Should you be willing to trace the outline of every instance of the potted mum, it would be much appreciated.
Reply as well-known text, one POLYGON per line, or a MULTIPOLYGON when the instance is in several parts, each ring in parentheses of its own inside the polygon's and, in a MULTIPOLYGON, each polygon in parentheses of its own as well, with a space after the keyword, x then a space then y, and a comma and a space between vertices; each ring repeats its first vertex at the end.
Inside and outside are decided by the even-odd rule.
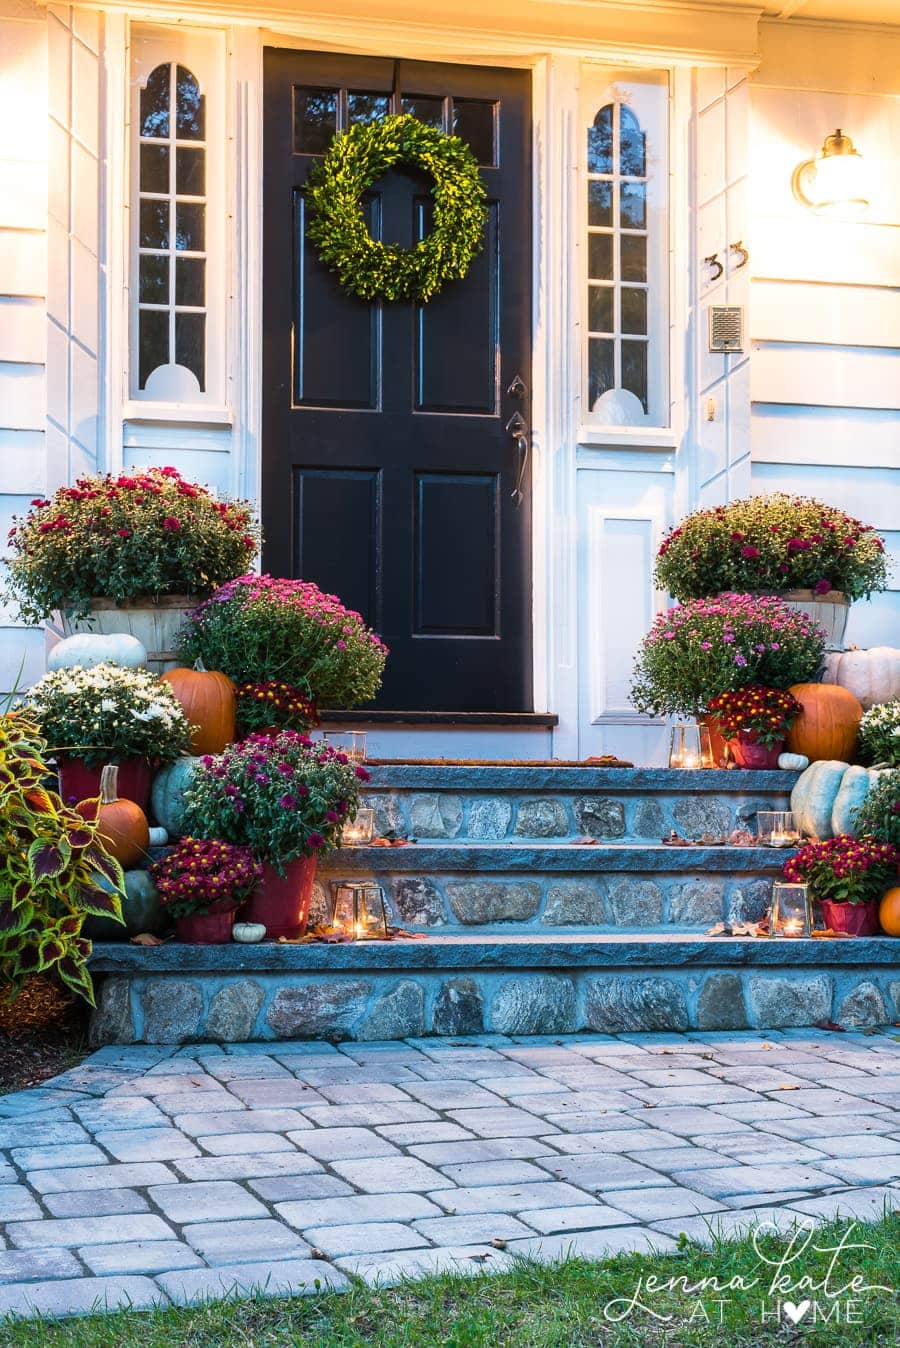
POLYGON ((871 707, 863 716, 859 728, 859 746, 865 761, 890 767, 900 767, 900 699, 871 707))
POLYGON ((73 667, 45 674, 28 693, 29 710, 52 747, 57 764, 62 798, 77 801, 99 796, 101 768, 112 761, 118 763, 118 794, 147 809, 154 768, 170 763, 189 749, 190 729, 181 706, 168 685, 146 670, 128 668, 104 662, 90 668, 73 667))
POLYGON ((784 862, 783 873, 788 882, 808 884, 811 898, 820 903, 826 927, 849 935, 862 936, 878 935, 879 929, 878 912, 879 900, 896 875, 900 850, 891 844, 868 836, 856 838, 846 833, 826 840, 809 843, 784 862))
POLYGON ((79 631, 132 634, 142 641, 157 672, 172 659, 173 638, 187 611, 218 585, 247 569, 258 551, 258 531, 247 503, 216 498, 206 489, 183 479, 175 468, 166 467, 131 473, 80 477, 73 486, 60 487, 49 500, 35 499, 28 514, 12 522, 8 593, 27 623, 41 622, 58 610, 66 636, 79 631))
POLYGON ((659 549, 656 571, 658 584, 680 602, 735 590, 778 593, 807 612, 827 630, 829 648, 841 649, 850 601, 886 588, 887 568, 883 542, 874 529, 834 507, 814 499, 782 493, 755 496, 691 514, 667 535, 659 549))
POLYGON ((235 911, 247 898, 262 877, 262 867, 247 848, 215 840, 202 840, 185 836, 163 857, 151 865, 150 873, 165 909, 175 920, 178 939, 184 943, 213 944, 230 942, 235 911))
POLYGON ((639 711, 662 715, 701 716, 718 695, 753 684, 780 690, 814 678, 822 663, 825 635, 809 616, 792 608, 776 596, 728 594, 710 599, 695 599, 659 615, 642 643, 635 662, 631 699, 639 711))
POLYGON ((783 690, 753 684, 745 687, 720 693, 708 703, 707 714, 728 747, 736 764, 741 768, 777 769, 779 756, 783 749, 787 732, 802 711, 801 704, 791 693, 783 690))
POLYGON ((249 729, 264 729, 277 725, 301 730, 314 723, 315 708, 349 708, 374 698, 380 686, 387 650, 380 638, 367 628, 361 616, 310 582, 247 574, 225 584, 191 614, 178 635, 176 646, 182 664, 192 665, 199 659, 205 668, 219 670, 232 678, 239 687, 239 720, 249 729), (260 715, 254 703, 265 707, 260 715))
POLYGON ((318 855, 338 847, 344 822, 355 815, 360 783, 369 780, 367 771, 350 763, 347 756, 296 732, 285 729, 274 736, 252 735, 215 757, 202 758, 184 795, 186 827, 195 837, 220 839, 246 848, 263 864, 261 880, 246 904, 242 916, 249 922, 264 924, 268 936, 295 939, 305 931, 318 855))

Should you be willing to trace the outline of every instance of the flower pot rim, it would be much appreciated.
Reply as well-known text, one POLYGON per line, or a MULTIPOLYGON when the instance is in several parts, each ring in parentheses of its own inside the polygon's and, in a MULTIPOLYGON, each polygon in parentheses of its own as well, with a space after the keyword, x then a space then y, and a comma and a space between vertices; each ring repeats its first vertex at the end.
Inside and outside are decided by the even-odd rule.
MULTIPOLYGON (((148 609, 197 607, 201 601, 202 596, 189 594, 174 594, 155 597, 151 595, 140 596, 132 600, 118 601, 108 597, 93 597, 88 601, 90 609, 98 611, 148 609)), ((73 612, 78 606, 74 601, 64 602, 60 605, 62 613, 73 612)))

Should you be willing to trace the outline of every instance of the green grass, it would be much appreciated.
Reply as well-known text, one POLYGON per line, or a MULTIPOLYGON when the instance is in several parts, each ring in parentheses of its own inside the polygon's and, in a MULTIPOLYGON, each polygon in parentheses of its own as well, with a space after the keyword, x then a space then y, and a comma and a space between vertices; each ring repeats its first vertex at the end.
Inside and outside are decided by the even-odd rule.
MULTIPOLYGON (((59 1322, 35 1321, 0 1325, 2 1348, 275 1348, 304 1344, 324 1348, 501 1348, 692 1348, 696 1345, 725 1345, 729 1348, 802 1344, 893 1348, 900 1340, 897 1292, 861 1292, 831 1300, 823 1291, 786 1289, 783 1298, 799 1304, 806 1295, 813 1297, 821 1313, 838 1303, 840 1319, 824 1324, 807 1312, 796 1329, 788 1320, 760 1320, 761 1299, 772 1312, 775 1302, 766 1296, 775 1268, 761 1261, 750 1240, 717 1243, 710 1251, 685 1242, 680 1254, 661 1256, 628 1255, 598 1264, 575 1259, 551 1267, 522 1262, 510 1273, 436 1277, 378 1291, 356 1283, 349 1293, 209 1303, 193 1308, 94 1316, 59 1322), (637 1310, 615 1325, 604 1316, 604 1308, 613 1298, 633 1299, 639 1277, 663 1279, 761 1279, 754 1290, 724 1292, 720 1316, 716 1293, 663 1292, 642 1298, 664 1321, 637 1310), (848 1303, 853 1302, 855 1323, 847 1323, 848 1303), (697 1308, 702 1302, 708 1322, 697 1308)), ((829 1278, 829 1289, 839 1289, 857 1277, 859 1286, 896 1288, 900 1271, 900 1215, 867 1226, 841 1222, 817 1229, 811 1243, 783 1273, 795 1283, 803 1276, 821 1282, 835 1256, 824 1249, 837 1247, 841 1240, 867 1249, 843 1249, 829 1278)), ((775 1262, 784 1255, 788 1239, 769 1235, 759 1242, 761 1250, 775 1262)))

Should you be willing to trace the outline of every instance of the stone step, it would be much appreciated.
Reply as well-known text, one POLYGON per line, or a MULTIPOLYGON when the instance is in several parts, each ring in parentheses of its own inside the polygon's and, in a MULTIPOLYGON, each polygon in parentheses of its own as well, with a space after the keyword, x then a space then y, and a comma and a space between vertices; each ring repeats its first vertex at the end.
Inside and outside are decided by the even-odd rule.
POLYGON ((461 1036, 486 1032, 553 1035, 584 1030, 599 1032, 770 1029, 832 1021, 848 1026, 870 1026, 900 1020, 900 941, 884 938, 782 941, 651 934, 607 936, 546 930, 539 935, 441 934, 414 941, 325 945, 192 946, 173 943, 150 950, 125 944, 95 946, 89 965, 99 984, 98 1008, 92 1015, 91 1036, 93 1044, 299 1039, 303 1038, 387 1040, 430 1034, 461 1036))
POLYGON ((600 840, 659 841, 673 830, 693 840, 707 834, 724 835, 736 828, 755 828, 757 810, 787 808, 796 773, 729 770, 607 769, 585 766, 563 768, 542 766, 447 765, 381 762, 368 766, 373 777, 364 794, 363 803, 375 809, 377 831, 421 838, 479 842, 522 839, 570 839, 585 836, 600 840))
POLYGON ((671 925, 704 929, 724 918, 735 921, 758 920, 770 905, 772 881, 779 874, 786 853, 768 848, 608 844, 590 846, 544 842, 473 843, 456 840, 388 848, 354 847, 338 851, 320 862, 310 921, 328 920, 330 886, 341 879, 373 879, 383 886, 394 923, 414 929, 490 927, 505 930, 510 923, 539 931, 549 927, 578 926, 596 930, 645 929, 671 925))

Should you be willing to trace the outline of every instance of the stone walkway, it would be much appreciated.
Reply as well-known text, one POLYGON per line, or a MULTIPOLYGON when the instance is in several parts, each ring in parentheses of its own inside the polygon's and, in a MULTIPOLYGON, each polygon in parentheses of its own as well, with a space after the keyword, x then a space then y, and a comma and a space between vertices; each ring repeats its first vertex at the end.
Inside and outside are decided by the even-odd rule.
POLYGON ((887 1207, 900 1207, 900 1043, 897 1035, 792 1030, 779 1032, 596 1035, 332 1044, 317 1042, 106 1048, 44 1087, 0 1098, 0 1314, 73 1313, 104 1306, 185 1303, 239 1289, 301 1294, 321 1285, 341 1288, 349 1272, 373 1282, 447 1269, 504 1268, 514 1255, 604 1257, 619 1251, 674 1250, 679 1232, 708 1241, 711 1229, 731 1234, 765 1219, 788 1227, 803 1216, 877 1218, 887 1207))

